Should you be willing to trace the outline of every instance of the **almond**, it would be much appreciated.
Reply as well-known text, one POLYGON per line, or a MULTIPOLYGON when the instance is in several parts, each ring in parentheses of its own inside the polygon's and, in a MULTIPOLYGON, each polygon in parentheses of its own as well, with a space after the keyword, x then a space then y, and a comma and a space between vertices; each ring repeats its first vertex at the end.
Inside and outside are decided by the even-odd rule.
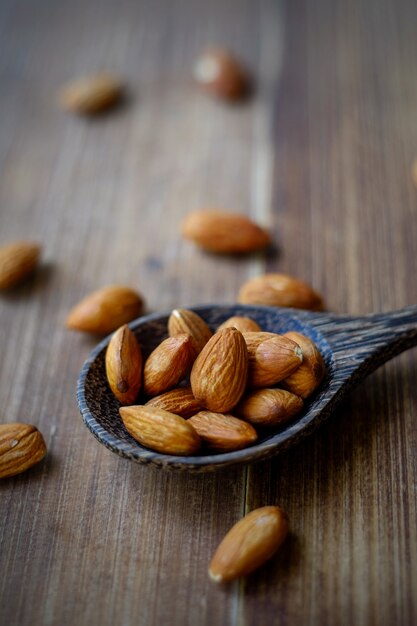
POLYGON ((300 347, 293 341, 286 337, 277 335, 277 336, 260 343, 254 353, 248 348, 249 362, 248 385, 253 388, 268 387, 276 384, 287 377, 292 373, 301 365, 303 358, 300 347))
POLYGON ((223 583, 247 575, 262 565, 274 555, 285 539, 288 533, 288 519, 283 510, 275 506, 267 506, 253 510, 234 525, 224 538, 216 550, 209 567, 209 576, 214 582, 223 583))
POLYGON ((255 321, 248 317, 242 316, 232 316, 223 322, 218 328, 219 331, 225 328, 233 327, 243 333, 246 332, 261 332, 261 328, 255 321))
POLYGON ((123 92, 123 88, 121 82, 116 78, 108 74, 97 74, 80 78, 69 83, 62 89, 59 95, 59 101, 62 107, 68 111, 84 115, 91 115, 103 112, 117 104, 121 99, 123 92))
POLYGON ((300 346, 303 356, 303 361, 299 368, 296 369, 294 373, 280 382, 280 385, 305 399, 312 394, 322 381, 325 373, 325 364, 323 358, 314 342, 312 340, 298 332, 289 332, 284 335, 294 341, 300 346))
POLYGON ((246 386, 248 367, 248 357, 246 345, 243 336, 237 329, 227 328, 214 334, 200 353, 194 363, 191 373, 191 385, 194 396, 200 404, 211 411, 220 412, 227 412, 235 406, 242 396, 246 386))
POLYGON ((170 336, 174 336, 183 333, 190 335, 195 351, 195 355, 196 357, 213 334, 212 332, 204 320, 197 314, 192 311, 185 309, 174 309, 171 314, 168 320, 168 331, 170 336))
POLYGON ((16 241, 0 247, 0 290, 5 290, 16 286, 24 281, 37 267, 39 260, 41 251, 41 247, 36 243, 28 241, 16 241))
POLYGON ((182 456, 191 455, 197 452, 201 444, 201 440, 192 426, 184 418, 159 408, 149 406, 135 405, 137 406, 121 407, 118 411, 127 430, 133 438, 146 447, 162 453, 182 456))
POLYGON ((256 427, 275 427, 280 426, 286 423, 303 409, 303 400, 296 395, 287 391, 279 389, 260 389, 251 393, 244 397, 234 410, 235 414, 256 427))
POLYGON ((146 406, 151 406, 163 409, 167 411, 181 416, 186 419, 197 413, 202 408, 195 398, 190 387, 180 387, 166 392, 153 398, 146 403, 146 406))
POLYGON ((257 304, 270 306, 289 307, 312 310, 323 310, 323 302, 321 296, 314 291, 308 284, 300 280, 287 275, 275 273, 265 274, 249 280, 241 287, 238 297, 238 302, 248 304, 257 304))
POLYGON ((201 411, 188 420, 209 449, 224 452, 242 449, 250 445, 255 442, 257 438, 257 434, 255 430, 250 424, 231 415, 207 411, 201 411))
POLYGON ((160 394, 176 386, 190 371, 195 355, 191 337, 186 334, 180 334, 166 339, 159 344, 146 360, 144 368, 144 390, 146 395, 153 396, 160 394))
POLYGON ((255 352, 258 346, 263 342, 269 339, 272 339, 276 337, 281 337, 283 336, 276 333, 257 331, 245 331, 242 333, 244 338, 247 346, 249 357, 254 357, 255 352))
POLYGON ((6 478, 20 473, 25 471, 36 464, 44 458, 46 454, 46 446, 42 435, 38 429, 32 425, 20 423, 9 423, 0 425, 0 478, 6 478))
POLYGON ((107 377, 111 390, 119 402, 123 405, 133 404, 140 390, 142 382, 142 370, 143 360, 140 346, 134 334, 126 324, 116 331, 110 340, 106 351, 105 364, 107 377))
POLYGON ((194 78, 201 87, 210 94, 222 100, 235 102, 244 98, 249 94, 250 88, 250 81, 247 71, 240 62, 231 53, 224 49, 217 48, 213 48, 205 51, 197 60, 193 69, 194 78))
POLYGON ((66 321, 67 328, 95 334, 107 334, 112 332, 121 326, 133 320, 141 315, 143 311, 143 298, 139 293, 125 286, 115 285, 111 285, 93 292, 78 303, 70 312, 66 321))
POLYGON ((186 238, 191 240, 206 251, 224 254, 235 254, 252 252, 267 247, 271 241, 269 234, 262 228, 243 215, 212 209, 191 212, 184 220, 182 226, 182 235, 186 238))

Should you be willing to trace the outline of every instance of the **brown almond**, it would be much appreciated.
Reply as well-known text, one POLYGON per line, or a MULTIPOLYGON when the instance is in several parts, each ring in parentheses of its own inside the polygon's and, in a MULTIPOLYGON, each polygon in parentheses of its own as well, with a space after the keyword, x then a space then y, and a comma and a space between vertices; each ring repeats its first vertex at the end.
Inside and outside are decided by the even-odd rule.
POLYGON ((0 425, 0 478, 6 478, 23 472, 36 464, 44 458, 47 451, 45 442, 41 433, 35 426, 21 423, 9 423, 0 425))
POLYGON ((287 275, 275 273, 261 275, 252 279, 243 284, 239 292, 238 298, 238 302, 248 304, 257 304, 270 306, 289 307, 312 310, 323 310, 323 302, 321 296, 317 293, 306 283, 300 280, 287 275))
POLYGON ((36 243, 28 241, 16 241, 0 247, 0 290, 6 290, 14 287, 21 283, 33 273, 37 266, 39 261, 41 251, 41 247, 36 243))
POLYGON ((189 373, 195 356, 192 340, 190 336, 186 334, 181 334, 174 337, 169 337, 159 344, 146 360, 144 367, 143 388, 146 395, 151 396, 156 396, 177 386, 182 379, 189 373))
POLYGON ((94 334, 107 334, 112 332, 121 326, 133 320, 141 315, 143 311, 143 298, 138 292, 128 287, 119 285, 111 285, 98 290, 91 293, 78 303, 70 312, 66 321, 66 325, 68 328, 94 334))
POLYGON ((257 439, 257 434, 254 428, 250 424, 231 415, 207 411, 201 411, 188 420, 195 429, 202 440, 209 449, 221 452, 225 452, 242 449, 254 443, 257 439))
POLYGON ((255 352, 258 346, 263 342, 269 339, 272 339, 276 337, 281 337, 283 336, 276 333, 257 331, 245 331, 241 334, 243 334, 248 351, 250 357, 254 357, 255 352))
POLYGON ((260 327, 255 321, 248 317, 244 316, 232 316, 226 320, 219 326, 217 330, 221 330, 225 328, 233 327, 243 333, 248 332, 261 332, 262 329, 260 327))
POLYGON ((256 427, 275 427, 280 426, 286 423, 301 411, 303 407, 303 400, 293 393, 280 389, 260 389, 251 393, 244 397, 234 410, 236 415, 256 427))
POLYGON ((245 341, 241 332, 233 328, 227 328, 214 334, 197 357, 191 370, 191 385, 194 396, 203 407, 216 412, 227 412, 235 406, 242 396, 246 386, 248 369, 248 356, 245 341))
POLYGON ((289 338, 277 335, 277 336, 260 343, 253 354, 248 349, 249 359, 248 386, 252 388, 259 388, 272 386, 286 378, 292 373, 301 365, 303 358, 301 350, 299 346, 289 338))
POLYGON ((246 69, 238 59, 227 50, 219 48, 211 48, 202 53, 195 63, 193 70, 193 74, 196 81, 203 89, 211 95, 222 100, 233 102, 243 99, 249 94, 250 88, 250 81, 248 73, 246 69))
POLYGON ((229 581, 247 575, 261 566, 274 555, 285 539, 288 533, 288 519, 283 510, 275 506, 266 506, 252 511, 234 525, 224 538, 216 550, 209 567, 209 576, 215 582, 220 583, 229 581))
POLYGON ((183 456, 195 454, 200 448, 201 440, 192 426, 184 418, 159 408, 150 406, 136 405, 137 406, 121 407, 119 411, 122 420, 127 430, 133 438, 146 447, 162 453, 183 456))
POLYGON ((195 243, 206 251, 223 254, 238 254, 251 252, 267 247, 271 241, 269 234, 262 228, 243 215, 212 209, 191 212, 184 220, 182 226, 182 235, 195 243))
POLYGON ((180 388, 173 389, 162 394, 154 397, 146 403, 146 406, 152 406, 156 408, 160 408, 172 413, 179 415, 186 419, 194 415, 202 408, 195 398, 190 387, 178 387, 180 388))
POLYGON ((195 351, 196 357, 207 342, 212 336, 212 332, 204 320, 197 314, 191 310, 183 309, 174 309, 171 314, 168 320, 168 331, 170 336, 174 336, 183 333, 190 335, 195 351))
POLYGON ((140 346, 134 334, 126 324, 116 331, 111 338, 106 351, 105 363, 107 379, 113 393, 119 402, 123 405, 133 404, 140 390, 142 382, 142 372, 143 360, 140 346))
POLYGON ((73 81, 63 87, 59 95, 59 102, 63 108, 71 112, 83 115, 92 115, 100 113, 116 105, 121 99, 123 92, 123 87, 120 81, 116 78, 108 74, 89 75, 73 81))
POLYGON ((296 342, 300 346, 303 356, 303 362, 291 375, 280 382, 280 385, 291 392, 300 396, 305 399, 312 394, 322 381, 325 373, 325 364, 322 355, 313 341, 300 333, 296 332, 289 332, 283 335, 296 342))

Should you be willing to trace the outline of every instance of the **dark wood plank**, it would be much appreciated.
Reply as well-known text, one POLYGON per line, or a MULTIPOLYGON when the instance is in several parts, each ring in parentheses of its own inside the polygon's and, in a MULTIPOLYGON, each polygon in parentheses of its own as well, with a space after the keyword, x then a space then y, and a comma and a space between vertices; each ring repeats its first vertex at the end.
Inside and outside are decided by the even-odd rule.
POLYGON ((401 356, 372 376, 316 435, 275 461, 210 476, 166 474, 121 460, 97 443, 82 425, 74 398, 78 370, 95 340, 72 334, 62 327, 68 310, 84 293, 110 282, 124 282, 143 290, 150 311, 211 301, 232 302, 243 279, 266 269, 291 273, 312 282, 325 296, 331 310, 359 314, 417 303, 417 286, 414 280, 417 236, 416 195, 409 168, 417 152, 415 60, 417 53, 415 2, 401 0, 290 2, 151 2, 7 2, 0 4, 0 109, 0 194, 1 242, 28 236, 43 241, 45 263, 33 281, 0 300, 0 414, 2 421, 27 421, 40 426, 50 451, 45 462, 24 475, 2 481, 0 503, 0 622, 11 626, 125 624, 368 624, 408 626, 417 621, 416 534, 416 350, 401 356), (245 510, 273 502, 288 510, 292 533, 279 555, 261 572, 224 590, 209 583, 206 570, 216 543, 245 510), (218 205, 245 212, 270 225, 280 249, 278 257, 229 260, 204 255, 177 237, 182 215, 201 205, 218 205), (240 108, 223 107, 199 94, 190 80, 190 68, 199 49, 214 42, 225 42, 245 58, 259 79, 256 99, 240 108), (95 122, 64 115, 54 103, 56 91, 68 78, 105 67, 126 78, 132 96, 124 108, 95 122))

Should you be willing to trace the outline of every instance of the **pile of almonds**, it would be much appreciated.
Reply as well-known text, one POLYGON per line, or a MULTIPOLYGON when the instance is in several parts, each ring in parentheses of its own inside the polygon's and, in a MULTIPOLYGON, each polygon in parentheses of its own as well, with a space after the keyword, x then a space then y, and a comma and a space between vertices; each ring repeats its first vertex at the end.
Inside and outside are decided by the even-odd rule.
POLYGON ((175 309, 168 319, 168 335, 144 361, 141 348, 133 332, 125 325, 116 331, 108 344, 105 361, 108 384, 121 406, 118 413, 131 436, 144 446, 161 453, 176 455, 194 455, 200 451, 227 452, 244 448, 256 442, 259 432, 279 428, 302 410, 305 399, 310 396, 322 381, 325 371, 323 358, 312 340, 298 332, 289 332, 282 335, 263 331, 256 322, 246 317, 233 317, 227 320, 213 333, 203 319, 193 311, 185 309, 175 309))

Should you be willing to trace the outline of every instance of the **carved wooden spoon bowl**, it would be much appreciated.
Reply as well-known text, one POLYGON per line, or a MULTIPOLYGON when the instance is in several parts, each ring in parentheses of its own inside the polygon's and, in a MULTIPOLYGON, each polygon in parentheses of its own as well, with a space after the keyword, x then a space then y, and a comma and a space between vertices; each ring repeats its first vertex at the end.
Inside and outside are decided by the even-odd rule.
MULTIPOLYGON (((292 330, 300 332, 311 338, 318 346, 326 362, 327 374, 320 388, 306 404, 303 413, 279 430, 260 437, 255 445, 234 452, 183 457, 161 454, 143 447, 128 434, 119 416, 119 404, 109 389, 105 373, 105 353, 110 337, 102 341, 91 353, 80 373, 77 390, 78 403, 85 424, 99 441, 118 455, 142 464, 150 464, 165 469, 205 472, 266 459, 284 451, 311 433, 330 415, 337 405, 350 391, 353 387, 383 363, 407 349, 417 345, 417 305, 397 311, 360 317, 310 312, 284 308, 243 305, 208 305, 192 307, 208 324, 213 330, 229 317, 239 315, 249 316, 257 322, 264 331, 283 333, 292 330)), ((140 343, 145 357, 167 336, 167 321, 170 313, 158 313, 143 317, 130 324, 140 343)))

